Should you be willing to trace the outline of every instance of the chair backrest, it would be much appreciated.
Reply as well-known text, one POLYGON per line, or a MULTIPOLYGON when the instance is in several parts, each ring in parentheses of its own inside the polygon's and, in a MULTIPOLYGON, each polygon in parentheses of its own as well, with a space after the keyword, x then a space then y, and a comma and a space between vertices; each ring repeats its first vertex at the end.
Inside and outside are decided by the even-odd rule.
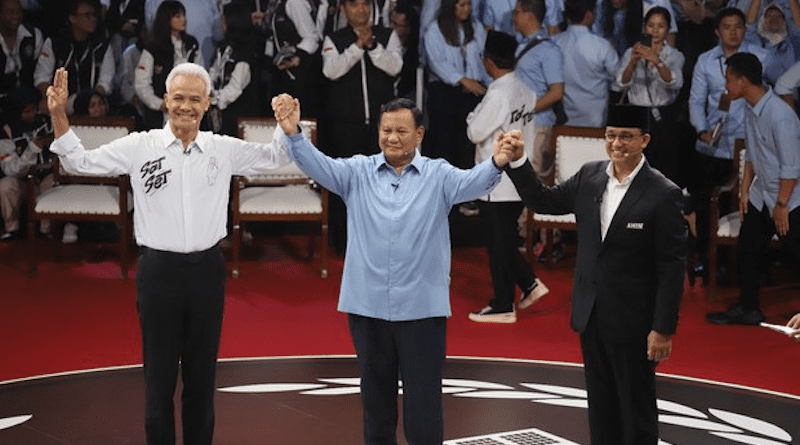
MULTIPOLYGON (((266 143, 272 140, 273 133, 278 124, 274 118, 260 117, 238 117, 238 136, 245 141, 266 143)), ((279 169, 274 170, 266 175, 258 175, 272 178, 275 177, 308 177, 299 168, 294 162, 279 169)), ((315 145, 317 141, 317 123, 315 118, 305 118, 299 122, 305 137, 315 145)))
POLYGON ((70 117, 70 123, 71 127, 76 134, 81 140, 85 149, 91 150, 128 134, 133 130, 135 123, 133 117, 120 116, 97 118, 83 117, 70 117))
MULTIPOLYGON (((93 150, 105 144, 128 134, 135 128, 135 121, 133 117, 127 116, 113 116, 96 118, 87 116, 73 116, 69 118, 71 128, 81 141, 86 150, 93 150)), ((64 170, 63 166, 59 166, 59 175, 68 174, 72 176, 72 174, 64 170)))
POLYGON ((605 128, 556 126, 553 130, 551 142, 555 155, 555 183, 561 183, 576 173, 587 162, 609 159, 606 151, 605 128))

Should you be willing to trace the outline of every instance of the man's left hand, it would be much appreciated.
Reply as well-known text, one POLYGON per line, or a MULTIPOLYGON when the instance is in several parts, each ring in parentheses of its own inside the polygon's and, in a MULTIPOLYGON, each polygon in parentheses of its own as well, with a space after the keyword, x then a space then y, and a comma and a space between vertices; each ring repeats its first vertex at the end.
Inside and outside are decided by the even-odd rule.
POLYGON ((789 231, 789 213, 788 208, 784 205, 775 205, 773 213, 773 218, 778 235, 782 237, 787 235, 789 231))
POLYGON ((672 348, 672 343, 671 336, 662 334, 654 330, 651 330, 647 338, 647 354, 648 360, 659 362, 666 360, 671 356, 672 348))

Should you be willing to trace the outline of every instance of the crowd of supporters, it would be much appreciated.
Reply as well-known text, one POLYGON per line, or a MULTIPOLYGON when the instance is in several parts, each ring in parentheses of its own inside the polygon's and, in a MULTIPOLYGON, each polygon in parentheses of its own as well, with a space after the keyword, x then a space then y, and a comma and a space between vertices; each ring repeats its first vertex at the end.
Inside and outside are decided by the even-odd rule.
MULTIPOLYGON (((725 99, 725 58, 737 52, 752 52, 764 64, 764 81, 793 106, 800 77, 800 4, 793 0, 424 0, 159 0, 0 0, 0 65, 5 69, 0 81, 0 161, 0 191, 5 239, 17 237, 25 166, 47 160, 50 131, 44 96, 58 66, 69 70, 69 114, 94 116, 125 115, 134 117, 139 131, 164 126, 165 77, 174 64, 189 61, 203 65, 211 72, 213 101, 202 128, 235 136, 238 116, 270 115, 269 98, 285 91, 300 99, 303 114, 319 121, 319 146, 333 156, 377 153, 377 118, 380 105, 394 97, 414 98, 422 107, 428 131, 421 147, 424 155, 443 158, 463 169, 473 165, 475 148, 467 136, 466 117, 480 101, 492 79, 484 67, 483 54, 487 30, 503 31, 517 39, 516 73, 536 95, 534 165, 542 180, 552 184, 552 154, 549 150, 550 131, 555 124, 602 127, 609 102, 626 102, 651 108, 653 141, 645 153, 650 163, 691 194, 698 225, 697 266, 703 269, 709 192, 730 176, 733 140, 743 137, 744 103, 725 99)), ((337 201, 331 204, 331 239, 340 252, 345 246, 344 205, 337 201)))

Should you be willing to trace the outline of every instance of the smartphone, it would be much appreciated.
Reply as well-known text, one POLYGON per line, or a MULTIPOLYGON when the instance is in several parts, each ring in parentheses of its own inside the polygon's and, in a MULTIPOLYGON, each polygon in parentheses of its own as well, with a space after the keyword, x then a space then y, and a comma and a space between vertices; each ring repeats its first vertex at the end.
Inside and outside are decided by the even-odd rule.
POLYGON ((642 45, 649 47, 652 45, 652 39, 651 35, 647 34, 642 34, 641 39, 640 41, 642 45))

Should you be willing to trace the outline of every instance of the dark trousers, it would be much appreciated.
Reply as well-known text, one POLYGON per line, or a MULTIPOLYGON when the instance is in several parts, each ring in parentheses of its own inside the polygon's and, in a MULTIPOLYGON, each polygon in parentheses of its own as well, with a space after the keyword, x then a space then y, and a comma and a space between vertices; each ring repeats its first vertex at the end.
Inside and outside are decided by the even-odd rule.
MULTIPOLYGON (((697 159, 699 177, 694 179, 693 184, 688 188, 691 195, 692 207, 696 215, 696 227, 697 235, 695 245, 695 251, 701 255, 703 262, 707 257, 707 252, 710 234, 710 203, 711 195, 715 187, 726 183, 731 176, 733 169, 732 160, 717 158, 698 153, 697 159)), ((720 200, 721 214, 725 214, 731 209, 721 208, 728 200, 720 200)))
POLYGON ((588 411, 591 441, 591 445, 656 445, 658 441, 658 423, 655 388, 655 363, 648 360, 646 354, 646 338, 633 342, 621 342, 606 338, 598 329, 595 315, 593 313, 585 330, 580 336, 585 370, 585 377, 589 406, 588 411))
MULTIPOLYGON (((775 224, 770 211, 765 205, 760 211, 752 203, 748 203, 748 210, 743 219, 738 241, 738 260, 741 291, 739 302, 742 307, 747 310, 759 309, 758 298, 761 274, 768 265, 766 256, 767 248, 771 238, 776 234, 775 224)), ((780 239, 784 250, 793 257, 793 266, 797 269, 800 262, 800 206, 789 213, 789 233, 780 239)))
POLYGON ((442 381, 446 342, 446 317, 439 317, 400 322, 392 322, 350 314, 348 318, 352 338, 357 354, 361 378, 361 394, 363 413, 364 445, 397 445, 396 433, 398 418, 398 377, 403 381, 403 407, 404 433, 409 445, 441 445, 443 440, 442 381))
POLYGON ((531 265, 519 251, 518 246, 519 235, 518 230, 518 219, 524 207, 523 202, 490 202, 479 200, 478 203, 483 230, 486 236, 486 242, 494 296, 488 305, 497 311, 509 312, 513 310, 515 297, 515 285, 524 292, 534 285, 535 277, 531 265))
POLYGON ((423 153, 432 158, 445 158, 450 164, 463 169, 468 169, 474 165, 475 145, 468 140, 466 118, 479 102, 480 98, 464 91, 461 86, 452 86, 439 82, 433 82, 428 85, 428 93, 427 105, 429 120, 429 126, 423 146, 423 153))
POLYGON ((179 368, 183 384, 181 400, 183 440, 186 445, 209 445, 213 442, 215 375, 223 312, 226 275, 225 261, 218 246, 201 252, 183 254, 154 250, 144 247, 140 257, 136 275, 137 301, 142 337, 146 392, 145 429, 148 445, 175 445, 175 425, 173 400, 179 368))
POLYGON ((677 184, 680 183, 679 173, 680 165, 680 151, 676 142, 677 140, 676 108, 675 103, 667 106, 657 108, 660 119, 656 121, 651 115, 650 129, 651 141, 645 149, 644 152, 648 162, 651 166, 657 169, 668 178, 677 184))

